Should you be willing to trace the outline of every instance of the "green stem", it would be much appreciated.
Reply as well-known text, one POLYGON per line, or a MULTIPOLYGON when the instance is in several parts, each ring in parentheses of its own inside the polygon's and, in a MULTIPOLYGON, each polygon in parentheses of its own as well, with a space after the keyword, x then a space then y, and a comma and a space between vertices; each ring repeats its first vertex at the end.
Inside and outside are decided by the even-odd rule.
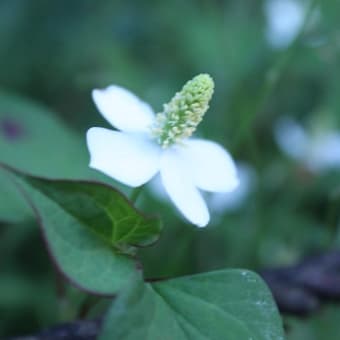
MULTIPOLYGON (((283 53, 265 75, 264 82, 259 92, 259 94, 253 105, 253 109, 247 113, 242 125, 239 129, 239 132, 235 142, 235 149, 240 146, 245 136, 249 135, 249 129, 260 112, 263 112, 268 101, 285 71, 285 69, 295 54, 297 45, 307 26, 314 12, 315 7, 318 1, 316 0, 312 0, 305 16, 304 21, 299 33, 291 44, 283 53)), ((268 225, 260 213, 258 217, 258 227, 255 232, 251 248, 253 254, 257 252, 263 239, 263 235, 267 232, 268 225)), ((257 156, 257 145, 254 137, 250 135, 250 137, 247 137, 255 164, 259 163, 257 156)), ((261 191, 257 199, 258 205, 262 205, 263 200, 261 191)), ((262 187, 263 183, 263 179, 260 179, 259 187, 262 187)), ((261 211, 262 206, 258 206, 256 211, 261 211)), ((254 258, 254 263, 257 264, 257 257, 254 258)))
POLYGON ((57 318, 59 322, 63 322, 67 320, 68 320, 69 315, 70 311, 70 302, 68 299, 67 294, 67 290, 65 282, 63 278, 60 273, 56 270, 55 271, 55 283, 56 287, 57 305, 58 310, 57 313, 57 318))
POLYGON ((280 80, 286 68, 289 64, 295 54, 297 45, 301 38, 314 12, 315 7, 317 3, 317 0, 312 0, 305 16, 304 21, 298 34, 290 45, 278 58, 265 74, 263 83, 256 99, 252 105, 252 109, 247 111, 243 116, 245 117, 241 125, 237 136, 234 142, 234 149, 237 149, 241 144, 245 136, 249 135, 249 129, 260 112, 263 112, 268 100, 272 94, 280 80))
POLYGON ((326 219, 326 225, 328 226, 329 232, 329 242, 328 247, 330 247, 334 246, 335 240, 337 236, 338 230, 338 226, 339 216, 338 209, 340 201, 340 198, 331 198, 326 219))
POLYGON ((87 317, 92 308, 96 306, 102 299, 101 297, 91 295, 87 295, 89 296, 86 296, 80 307, 78 311, 78 318, 83 319, 87 317))
POLYGON ((133 189, 130 197, 130 201, 135 204, 139 196, 142 191, 143 187, 144 188, 143 184, 142 186, 137 187, 133 189))
MULTIPOLYGON (((78 311, 78 317, 82 319, 86 317, 92 308, 96 306, 101 300, 101 298, 96 296, 88 295, 84 300, 80 307, 78 311)), ((134 188, 131 193, 130 200, 132 203, 136 203, 137 200, 144 186, 139 186, 141 187, 134 188)))

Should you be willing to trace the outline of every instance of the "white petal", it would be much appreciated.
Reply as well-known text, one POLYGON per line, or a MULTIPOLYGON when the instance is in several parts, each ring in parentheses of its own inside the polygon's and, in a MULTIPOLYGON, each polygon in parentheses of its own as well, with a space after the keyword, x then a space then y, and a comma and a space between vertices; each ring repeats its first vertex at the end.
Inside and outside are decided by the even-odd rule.
POLYGON ((227 211, 234 211, 240 208, 244 203, 247 199, 249 195, 255 187, 257 178, 255 170, 249 165, 244 163, 237 164, 237 169, 239 181, 239 186, 232 192, 220 193, 222 192, 210 194, 208 200, 208 207, 218 215, 220 215, 227 211))
POLYGON ((282 117, 276 122, 274 129, 274 133, 276 141, 281 150, 289 156, 297 160, 304 160, 306 156, 310 139, 303 127, 294 120, 288 117, 282 117))
POLYGON ((97 89, 93 90, 92 95, 94 101, 99 111, 108 122, 119 130, 127 132, 146 132, 152 124, 154 120, 154 113, 151 107, 146 103, 140 100, 139 98, 129 91, 119 86, 113 85, 101 90, 97 89))
POLYGON ((144 136, 119 132, 102 128, 95 127, 88 130, 87 135, 87 142, 91 157, 90 166, 127 185, 133 187, 139 186, 145 183, 155 175, 159 169, 161 148, 156 144, 154 144, 144 136))
POLYGON ((207 225, 209 221, 209 212, 201 194, 195 186, 191 178, 190 169, 185 168, 187 164, 183 159, 181 154, 174 149, 165 150, 161 159, 161 167, 160 171, 163 184, 172 201, 184 216, 192 223, 200 227, 203 227, 207 225))
POLYGON ((265 3, 265 13, 267 17, 267 28, 266 33, 269 43, 275 48, 285 48, 292 42, 299 32, 303 23, 306 12, 306 10, 302 3, 295 0, 267 0, 265 3))
POLYGON ((166 191, 162 182, 161 175, 159 174, 155 175, 148 184, 148 189, 151 194, 154 198, 158 200, 162 200, 164 202, 168 202, 169 198, 169 197, 166 191))
POLYGON ((191 176, 195 185, 199 188, 207 191, 218 192, 228 192, 232 191, 237 187, 239 182, 238 179, 236 166, 229 153, 218 144, 210 141, 195 139, 188 139, 179 152, 183 153, 191 172, 190 176, 191 176))
POLYGON ((340 133, 334 132, 330 132, 330 133, 318 136, 311 142, 309 153, 306 162, 310 169, 314 171, 318 171, 334 169, 340 169, 340 133))

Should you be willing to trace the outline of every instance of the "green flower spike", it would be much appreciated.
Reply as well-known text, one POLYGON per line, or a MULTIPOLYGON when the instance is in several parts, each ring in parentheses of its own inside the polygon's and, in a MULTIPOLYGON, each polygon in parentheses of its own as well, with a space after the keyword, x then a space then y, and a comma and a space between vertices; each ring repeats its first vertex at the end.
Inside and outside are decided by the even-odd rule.
POLYGON ((209 106, 209 102, 211 99, 214 89, 214 83, 212 78, 207 74, 200 74, 185 84, 180 92, 177 92, 168 104, 164 104, 164 111, 156 115, 156 122, 152 129, 153 135, 157 138, 157 142, 164 148, 180 142, 184 139, 191 136, 202 119, 209 106))

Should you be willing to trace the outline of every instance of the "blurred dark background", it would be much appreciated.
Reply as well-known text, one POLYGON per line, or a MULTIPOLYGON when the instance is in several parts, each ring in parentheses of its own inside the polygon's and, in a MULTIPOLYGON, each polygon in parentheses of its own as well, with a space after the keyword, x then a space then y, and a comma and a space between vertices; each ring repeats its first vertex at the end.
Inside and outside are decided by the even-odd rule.
MULTIPOLYGON (((340 166, 340 95, 340 34, 338 1, 269 0, 131 1, 88 0, 58 1, 30 0, 0 0, 0 160, 20 169, 48 177, 93 178, 97 174, 87 169, 88 158, 85 141, 86 128, 107 125, 97 112, 91 99, 91 89, 112 84, 123 85, 151 104, 157 112, 187 80, 200 73, 209 73, 214 79, 216 88, 211 107, 199 129, 200 136, 218 141, 230 151, 242 170, 242 188, 234 195, 207 197, 212 213, 212 223, 207 229, 199 230, 181 220, 169 203, 150 190, 146 192, 139 203, 147 212, 160 212, 165 222, 165 230, 157 246, 141 252, 147 277, 175 276, 227 267, 257 269, 294 264, 305 256, 339 248, 340 166)), ((64 320, 76 318, 76 309, 84 295, 67 286, 67 298, 59 299, 55 275, 31 213, 0 172, 0 336, 27 334, 64 320)), ((340 339, 340 308, 331 301, 315 314, 305 319, 285 316, 288 339, 340 339)), ((114 185, 113 181, 100 177, 114 185)))

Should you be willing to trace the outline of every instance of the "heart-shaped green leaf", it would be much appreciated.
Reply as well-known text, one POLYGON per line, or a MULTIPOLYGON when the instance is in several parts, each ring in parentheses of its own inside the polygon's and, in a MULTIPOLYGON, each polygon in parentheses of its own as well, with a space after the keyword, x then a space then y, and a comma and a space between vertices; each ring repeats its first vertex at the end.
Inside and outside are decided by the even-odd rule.
POLYGON ((132 286, 115 300, 106 318, 100 338, 102 340, 116 339, 137 340, 154 340, 158 339, 167 340, 215 340, 227 339, 234 340, 278 340, 284 338, 281 320, 270 292, 262 280, 255 273, 242 270, 223 270, 214 272, 179 278, 152 284, 141 284, 132 286))
POLYGON ((33 216, 32 210, 22 196, 13 182, 10 178, 7 172, 0 167, 0 221, 10 222, 14 223, 33 216))
MULTIPOLYGON (((88 168, 88 154, 86 148, 85 137, 79 136, 63 124, 56 114, 41 106, 18 96, 0 93, 0 161, 22 171, 28 172, 40 176, 75 179, 93 179, 96 173, 88 168)), ((26 205, 19 198, 15 187, 10 183, 5 173, 1 171, 0 176, 0 220, 11 222, 18 222, 32 215, 26 205)))
POLYGON ((129 254, 138 247, 150 245, 158 239, 161 230, 160 219, 146 217, 136 210, 122 194, 111 187, 104 184, 91 182, 64 180, 50 180, 29 176, 16 171, 10 170, 14 180, 34 209, 38 218, 51 254, 60 269, 69 279, 85 289, 102 294, 113 294, 133 278, 137 278, 141 275, 137 272, 135 260, 129 254))
POLYGON ((0 162, 7 164, 15 168, 40 176, 46 176, 64 178, 88 178, 90 171, 87 166, 88 158, 85 141, 85 137, 82 139, 62 122, 55 113, 50 111, 46 108, 26 99, 17 96, 0 93, 0 162))

